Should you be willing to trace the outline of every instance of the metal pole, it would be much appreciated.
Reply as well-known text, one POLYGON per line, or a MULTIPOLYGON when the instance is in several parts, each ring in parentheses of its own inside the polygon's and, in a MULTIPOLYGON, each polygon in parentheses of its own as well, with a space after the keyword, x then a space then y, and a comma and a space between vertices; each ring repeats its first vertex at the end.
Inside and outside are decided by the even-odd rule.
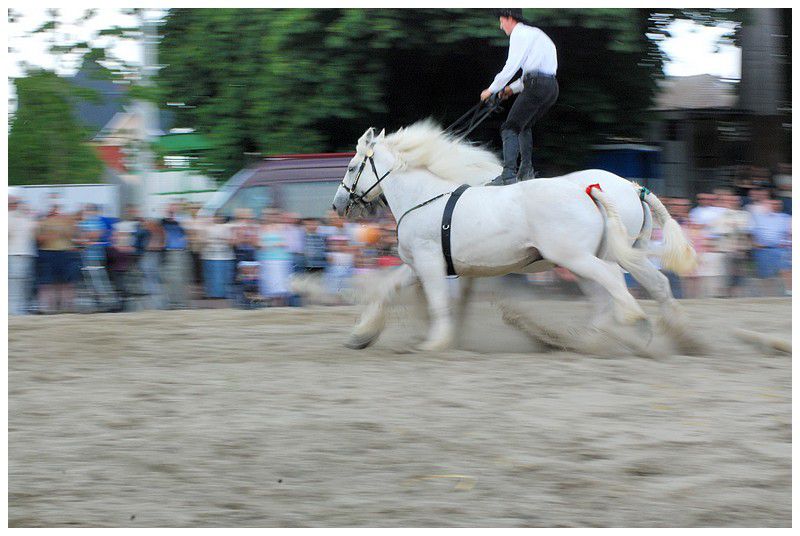
MULTIPOLYGON (((136 162, 139 174, 139 189, 137 201, 142 208, 142 213, 147 216, 153 216, 156 207, 152 197, 158 190, 157 186, 158 175, 155 171, 154 158, 151 149, 152 143, 159 130, 159 123, 157 109, 154 103, 141 99, 136 101, 134 109, 139 118, 140 132, 138 133, 136 162)), ((146 16, 146 10, 142 9, 138 12, 143 38, 143 52, 140 76, 140 84, 146 88, 154 87, 153 76, 157 69, 156 61, 157 57, 157 36, 156 21, 146 16)))

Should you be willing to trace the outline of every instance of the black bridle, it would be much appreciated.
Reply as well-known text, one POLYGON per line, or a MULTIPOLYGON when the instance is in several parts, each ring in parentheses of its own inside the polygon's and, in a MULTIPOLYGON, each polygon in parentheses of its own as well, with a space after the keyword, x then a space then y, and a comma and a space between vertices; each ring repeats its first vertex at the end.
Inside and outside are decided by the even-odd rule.
POLYGON ((341 185, 349 195, 349 206, 354 205, 359 205, 366 206, 371 202, 366 200, 366 196, 386 178, 391 173, 392 169, 390 169, 383 175, 379 176, 374 159, 374 151, 370 149, 362 161, 359 167, 358 172, 352 186, 348 187, 345 183, 345 179, 341 180, 341 185), (374 184, 361 194, 356 193, 356 189, 361 176, 366 166, 368 160, 373 172, 377 180, 374 184))

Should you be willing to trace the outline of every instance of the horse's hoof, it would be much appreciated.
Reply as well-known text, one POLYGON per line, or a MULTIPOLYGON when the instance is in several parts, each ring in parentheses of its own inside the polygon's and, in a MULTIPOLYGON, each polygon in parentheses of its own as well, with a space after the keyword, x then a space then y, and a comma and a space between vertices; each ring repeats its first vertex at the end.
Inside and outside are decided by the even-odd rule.
POLYGON ((429 352, 436 352, 448 350, 452 345, 447 341, 426 341, 418 346, 418 351, 429 352))
POLYGON ((359 350, 363 349, 373 344, 378 337, 377 335, 367 336, 362 336, 352 335, 345 343, 345 347, 352 349, 359 350))
POLYGON ((708 345, 697 337, 686 335, 678 341, 678 345, 682 353, 686 355, 698 357, 708 355, 711 353, 708 345))
POLYGON ((710 354, 710 348, 701 338, 689 332, 685 325, 680 322, 671 321, 661 318, 661 325, 666 332, 670 335, 675 342, 680 352, 685 355, 696 356, 701 356, 710 354))

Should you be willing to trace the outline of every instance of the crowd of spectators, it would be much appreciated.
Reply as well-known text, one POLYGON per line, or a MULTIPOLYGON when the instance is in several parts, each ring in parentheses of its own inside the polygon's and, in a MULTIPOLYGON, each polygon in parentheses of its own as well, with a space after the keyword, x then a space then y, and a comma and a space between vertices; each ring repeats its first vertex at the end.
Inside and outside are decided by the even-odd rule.
MULTIPOLYGON (((306 218, 269 208, 257 214, 243 207, 230 216, 202 217, 196 204, 174 203, 167 206, 161 218, 143 218, 135 206, 127 206, 121 218, 103 217, 101 207, 88 204, 75 213, 65 213, 56 198, 45 213, 37 215, 14 196, 9 196, 9 314, 50 313, 86 310, 180 309, 198 305, 201 300, 222 300, 244 308, 302 304, 289 282, 294 274, 318 273, 328 295, 335 296, 348 287, 353 276, 399 264, 394 222, 390 217, 347 223, 332 212, 324 218, 306 218)), ((699 264, 693 273, 679 275, 665 271, 676 298, 726 297, 791 294, 791 168, 784 166, 769 185, 761 180, 737 181, 732 188, 718 188, 698 194, 695 199, 659 196, 673 217, 678 221, 698 252, 699 264)), ((630 277, 629 286, 636 292, 642 291, 630 277)), ((554 277, 568 279, 568 274, 557 270, 554 277)), ((653 242, 658 245, 660 229, 654 230, 653 242)))
MULTIPOLYGON (((699 262, 695 272, 680 276, 666 272, 675 296, 689 298, 791 295, 791 165, 782 164, 777 175, 771 179, 764 168, 751 169, 746 179, 737 180, 731 188, 715 188, 710 191, 698 193, 694 203, 686 198, 659 196, 667 209, 679 223, 697 251, 699 262)), ((654 230, 654 241, 658 242, 660 229, 654 230)), ((632 287, 637 286, 628 279, 632 287)))
POLYGON ((300 304, 300 297, 291 291, 290 278, 299 273, 318 273, 329 295, 337 295, 349 287, 352 277, 372 270, 399 264, 393 223, 385 220, 345 222, 332 212, 324 218, 304 218, 270 208, 256 215, 248 209, 238 209, 232 217, 201 217, 198 206, 179 202, 168 205, 161 218, 143 218, 135 206, 127 206, 121 218, 104 217, 100 207, 88 203, 75 213, 64 213, 57 201, 45 213, 37 215, 13 196, 9 200, 9 314, 72 312, 87 310, 182 309, 203 304, 199 300, 226 300, 242 307, 300 304))
POLYGON ((684 230, 698 254, 698 265, 694 272, 680 276, 668 274, 674 294, 678 297, 694 298, 715 297, 736 297, 748 295, 791 295, 791 215, 783 212, 781 200, 770 198, 767 190, 755 189, 750 192, 753 196, 743 199, 731 189, 719 188, 710 192, 698 194, 696 207, 692 208, 688 198, 661 199, 684 230))

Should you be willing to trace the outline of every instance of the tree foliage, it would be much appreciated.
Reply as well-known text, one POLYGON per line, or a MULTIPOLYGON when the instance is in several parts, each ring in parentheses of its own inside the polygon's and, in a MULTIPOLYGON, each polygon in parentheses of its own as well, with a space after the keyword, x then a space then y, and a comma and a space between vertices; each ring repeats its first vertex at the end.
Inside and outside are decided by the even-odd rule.
MULTIPOLYGON (((9 184, 55 184, 100 182, 104 167, 94 149, 86 143, 87 133, 75 120, 72 107, 77 90, 64 79, 49 71, 35 71, 15 80, 19 106, 17 112, 13 118, 8 139, 8 162, 9 184)), ((82 98, 94 98, 93 94, 81 91, 82 98)))
MULTIPOLYGON (((78 101, 102 103, 102 96, 90 89, 80 87, 52 72, 25 64, 23 59, 22 67, 24 75, 13 80, 16 91, 16 110, 10 118, 11 127, 9 135, 9 183, 14 184, 31 184, 100 182, 105 167, 93 148, 87 144, 90 132, 75 120, 74 107, 78 101)), ((56 58, 55 64, 57 72, 74 62, 92 66, 87 72, 95 79, 120 79, 131 74, 134 68, 118 58, 109 50, 115 41, 97 42, 97 37, 112 36, 116 39, 135 38, 142 32, 137 28, 119 28, 101 29, 89 40, 78 40, 72 33, 73 27, 80 27, 97 15, 97 9, 87 9, 75 20, 65 19, 59 9, 47 9, 47 20, 28 33, 28 37, 42 33, 47 39, 49 53, 56 58)), ((11 25, 25 20, 25 15, 9 9, 8 20, 11 25)), ((131 91, 132 98, 138 93, 131 91)))
MULTIPOLYGON (((480 91, 487 87, 506 59, 507 41, 490 9, 228 9, 208 10, 178 9, 170 11, 163 26, 158 60, 165 65, 158 80, 168 100, 185 104, 178 112, 179 122, 213 136, 219 146, 212 158, 230 174, 246 163, 246 154, 351 150, 357 138, 369 125, 394 129, 430 115, 447 125, 476 102, 480 91)), ((649 11, 633 9, 528 9, 525 16, 551 36, 559 50, 560 99, 536 131, 537 160, 552 170, 567 170, 579 165, 593 143, 613 137, 637 137, 642 131, 663 63, 658 47, 647 35, 651 24, 649 11)), ((497 143, 498 115, 472 137, 487 143, 497 143)))
MULTIPOLYGON (((472 106, 505 62, 508 40, 489 9, 172 9, 162 23, 158 59, 162 66, 155 87, 134 86, 129 95, 175 106, 179 126, 194 128, 215 142, 207 158, 227 177, 247 163, 250 154, 352 150, 358 137, 369 125, 392 130, 429 116, 447 125, 472 106)), ((560 97, 534 133, 536 168, 547 173, 566 172, 582 165, 593 144, 615 138, 634 139, 642 135, 664 60, 657 41, 668 36, 670 21, 686 17, 702 24, 715 24, 720 20, 742 21, 744 10, 555 9, 524 9, 527 19, 550 35, 558 48, 560 97)), ((91 40, 80 42, 64 37, 59 10, 49 10, 49 19, 35 30, 51 37, 51 53, 101 62, 114 70, 104 72, 111 77, 130 76, 136 67, 120 61, 91 40)), ((41 73, 17 84, 55 99, 45 107, 50 115, 61 107, 63 92, 46 89, 41 73)), ((498 128, 505 114, 492 117, 470 138, 499 147, 498 128)), ((140 28, 121 26, 99 31, 98 35, 112 40, 142 37, 140 28)), ((29 121, 39 111, 25 110, 22 97, 18 113, 29 121)), ((95 18, 97 10, 86 10, 81 21, 95 18)), ((8 22, 18 21, 19 14, 9 9, 8 22)), ((24 125, 14 118, 15 135, 24 125)), ((36 136, 15 139, 36 142, 36 136)), ((735 31, 725 38, 736 41, 735 31)), ((51 138, 44 130, 37 137, 51 138)))

